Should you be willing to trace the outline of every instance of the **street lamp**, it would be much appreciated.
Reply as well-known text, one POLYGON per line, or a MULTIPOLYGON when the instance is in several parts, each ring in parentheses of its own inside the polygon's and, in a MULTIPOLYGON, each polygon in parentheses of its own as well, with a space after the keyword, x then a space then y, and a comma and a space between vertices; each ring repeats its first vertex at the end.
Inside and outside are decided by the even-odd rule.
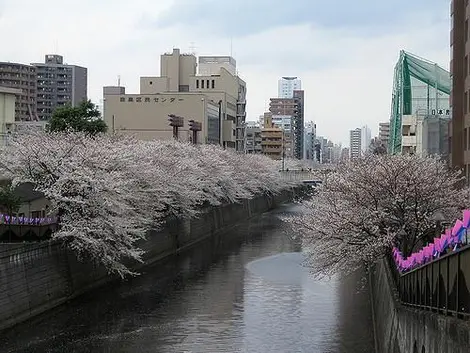
POLYGON ((179 128, 184 126, 184 118, 173 114, 169 114, 168 117, 169 125, 172 126, 173 130, 173 138, 176 140, 178 140, 178 132, 179 128))
POLYGON ((202 130, 202 124, 199 122, 193 120, 189 120, 189 130, 192 131, 192 140, 193 144, 197 144, 197 132, 202 130))
POLYGON ((441 235, 442 229, 443 224, 444 226, 445 218, 442 212, 440 211, 435 211, 431 218, 434 221, 435 225, 435 237, 439 237, 441 235))

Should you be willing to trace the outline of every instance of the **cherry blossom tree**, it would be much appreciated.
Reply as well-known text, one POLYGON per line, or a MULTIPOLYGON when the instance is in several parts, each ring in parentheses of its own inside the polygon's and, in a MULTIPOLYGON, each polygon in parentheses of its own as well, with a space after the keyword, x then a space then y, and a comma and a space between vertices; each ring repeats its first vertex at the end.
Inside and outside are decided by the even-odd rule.
POLYGON ((366 264, 372 263, 382 256, 394 245, 398 245, 406 255, 412 252, 416 247, 432 238, 436 231, 435 215, 439 213, 449 220, 453 220, 460 215, 460 211, 468 204, 469 190, 461 187, 461 174, 448 169, 445 163, 436 158, 428 158, 413 156, 370 155, 366 158, 338 166, 336 171, 329 175, 326 182, 319 190, 316 196, 303 203, 303 212, 297 215, 285 218, 295 233, 302 237, 304 248, 309 254, 309 263, 314 273, 320 276, 338 273, 348 273, 366 264))
POLYGON ((265 192, 276 193, 293 185, 283 181, 271 160, 262 156, 250 156, 240 155, 209 145, 196 146, 174 141, 140 141, 131 137, 104 135, 91 136, 82 132, 62 133, 32 133, 16 136, 9 145, 0 149, 0 174, 11 179, 14 185, 30 181, 51 202, 50 213, 59 216, 59 230, 53 235, 54 239, 62 242, 75 251, 80 258, 87 258, 104 265, 111 272, 121 275, 132 274, 129 263, 142 260, 142 251, 138 246, 138 241, 145 239, 149 229, 161 226, 168 217, 188 218, 194 217, 208 205, 217 205, 223 202, 236 202, 265 192))

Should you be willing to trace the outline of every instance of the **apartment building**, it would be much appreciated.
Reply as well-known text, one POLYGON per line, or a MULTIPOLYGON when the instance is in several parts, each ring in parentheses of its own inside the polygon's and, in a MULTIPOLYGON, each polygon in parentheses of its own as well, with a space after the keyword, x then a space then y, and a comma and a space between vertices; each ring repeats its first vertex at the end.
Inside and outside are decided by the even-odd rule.
POLYGON ((387 148, 388 148, 389 141, 390 135, 390 122, 382 122, 384 123, 379 123, 379 132, 378 141, 379 143, 387 148))
POLYGON ((43 63, 31 63, 36 68, 37 80, 37 113, 39 120, 49 120, 52 116, 56 108, 67 105, 78 106, 80 102, 87 99, 87 68, 79 66, 64 64, 63 57, 59 55, 47 54, 43 63))
MULTIPOLYGON (((126 94, 122 87, 104 87, 104 120, 116 131, 130 133, 146 139, 161 138, 171 138, 172 130, 168 123, 168 114, 173 114, 181 116, 187 121, 191 119, 201 122, 202 128, 200 141, 204 143, 215 143, 244 152, 244 134, 246 98, 246 83, 236 75, 236 64, 234 59, 230 57, 200 57, 200 72, 197 71, 197 58, 192 54, 181 54, 179 49, 175 49, 170 53, 161 54, 160 69, 160 76, 144 76, 140 78, 140 94, 126 94), (132 104, 126 106, 120 103, 132 104)), ((181 132, 185 131, 186 127, 182 127, 181 132)))
POLYGON ((291 120, 292 148, 292 157, 296 159, 303 159, 304 153, 304 91, 300 90, 294 90, 293 94, 293 98, 270 98, 270 106, 269 110, 273 116, 289 116, 291 120))
POLYGON ((361 139, 362 135, 362 130, 361 128, 357 128, 353 130, 350 130, 350 142, 349 157, 351 160, 360 158, 362 154, 362 150, 361 149, 362 143, 361 139))
POLYGON ((246 154, 262 154, 262 128, 258 125, 250 125, 245 126, 245 145, 244 150, 246 154))
POLYGON ((272 120, 272 113, 266 112, 264 115, 263 127, 261 131, 261 135, 262 141, 261 140, 262 152, 263 154, 273 159, 278 160, 285 158, 284 151, 284 131, 279 127, 275 126, 272 120))
POLYGON ((293 98, 294 96, 294 91, 302 90, 301 85, 301 80, 296 77, 282 77, 278 82, 278 98, 293 98))
POLYGON ((4 62, 0 62, 0 86, 7 88, 17 89, 19 93, 16 94, 15 107, 15 120, 20 121, 28 121, 35 120, 36 118, 36 68, 32 66, 16 63, 4 62))

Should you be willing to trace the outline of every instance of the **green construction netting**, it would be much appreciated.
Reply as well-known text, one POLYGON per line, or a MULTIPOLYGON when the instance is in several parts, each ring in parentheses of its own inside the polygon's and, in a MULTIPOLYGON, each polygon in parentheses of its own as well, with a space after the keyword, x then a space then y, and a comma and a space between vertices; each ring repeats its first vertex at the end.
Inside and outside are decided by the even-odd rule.
POLYGON ((428 102, 429 100, 429 88, 431 87, 434 92, 438 91, 448 96, 451 90, 451 82, 450 73, 436 64, 423 59, 405 51, 401 51, 399 60, 395 67, 391 109, 390 129, 389 152, 393 154, 401 152, 401 142, 402 116, 414 114, 413 107, 414 94, 418 94, 413 86, 412 81, 418 81, 428 87, 428 102))

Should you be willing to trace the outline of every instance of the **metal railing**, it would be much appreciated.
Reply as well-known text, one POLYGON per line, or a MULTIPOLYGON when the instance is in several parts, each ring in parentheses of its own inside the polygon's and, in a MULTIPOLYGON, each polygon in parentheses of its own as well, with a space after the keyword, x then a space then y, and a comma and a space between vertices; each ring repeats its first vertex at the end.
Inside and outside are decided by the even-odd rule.
POLYGON ((402 304, 447 315, 451 315, 466 319, 470 318, 470 245, 465 246, 456 250, 422 266, 405 273, 401 273, 397 270, 392 257, 389 258, 389 263, 392 270, 395 283, 397 287, 400 300, 402 304))

